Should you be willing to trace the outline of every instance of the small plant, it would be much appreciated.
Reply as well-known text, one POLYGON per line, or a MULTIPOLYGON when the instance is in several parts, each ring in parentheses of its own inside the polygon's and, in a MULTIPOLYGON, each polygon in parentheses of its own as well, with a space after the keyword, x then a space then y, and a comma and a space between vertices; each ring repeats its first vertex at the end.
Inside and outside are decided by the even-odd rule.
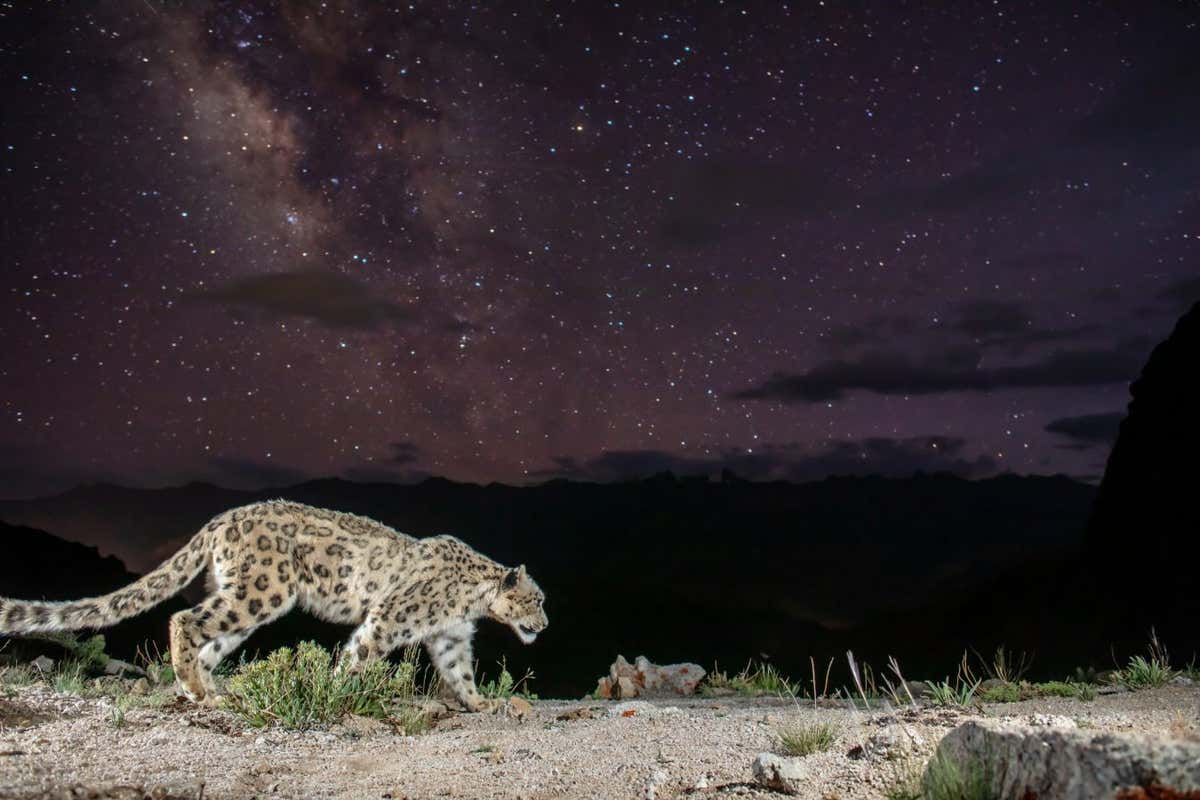
POLYGON ((778 730, 781 747, 785 754, 792 756, 806 756, 811 754, 828 750, 833 744, 836 738, 836 731, 833 726, 827 723, 809 723, 778 730))
POLYGON ((506 659, 502 657, 499 663, 501 673, 493 680, 480 680, 479 691, 482 696, 493 699, 508 699, 514 696, 518 696, 528 700, 538 700, 537 695, 529 691, 529 685, 534 676, 533 670, 529 670, 518 680, 514 680, 512 674, 507 670, 506 659))
POLYGON ((329 651, 312 642, 302 642, 294 649, 285 647, 275 651, 262 660, 248 662, 238 669, 229 681, 229 705, 233 711, 255 727, 277 724, 296 730, 337 721, 347 715, 393 718, 408 735, 427 728, 428 718, 415 706, 418 698, 416 648, 407 649, 401 662, 394 666, 384 661, 368 662, 355 671, 336 666, 329 651))
POLYGON ((126 724, 126 712, 130 704, 129 696, 120 696, 115 698, 109 714, 109 724, 115 728, 123 728, 126 724))
POLYGON ((1195 656, 1185 667, 1180 670, 1181 675, 1193 681, 1200 681, 1200 665, 1198 665, 1195 656))
POLYGON ((939 752, 927 765, 921 783, 922 793, 918 796, 926 800, 996 800, 997 796, 994 786, 993 771, 990 764, 977 758, 959 762, 939 752))
POLYGON ((159 686, 172 685, 175 681, 174 672, 169 652, 165 652, 160 649, 158 643, 152 640, 147 640, 145 644, 136 648, 135 661, 145 672, 148 680, 151 684, 159 686))
POLYGON ((948 678, 939 683, 927 681, 926 685, 929 693, 929 701, 931 705, 940 706, 965 706, 970 705, 980 684, 978 680, 972 683, 968 683, 964 680, 958 679, 952 685, 948 678))

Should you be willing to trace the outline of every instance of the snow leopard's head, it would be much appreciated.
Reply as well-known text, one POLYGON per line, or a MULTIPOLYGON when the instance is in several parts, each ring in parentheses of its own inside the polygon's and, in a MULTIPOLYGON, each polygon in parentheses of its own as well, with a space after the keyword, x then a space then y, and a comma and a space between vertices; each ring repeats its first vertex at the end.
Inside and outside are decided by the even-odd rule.
POLYGON ((532 643, 540 632, 548 626, 548 619, 543 608, 544 594, 533 579, 527 574, 525 566, 521 565, 517 568, 508 570, 500 580, 498 590, 489 606, 488 613, 489 617, 510 627, 523 643, 528 644, 532 643))

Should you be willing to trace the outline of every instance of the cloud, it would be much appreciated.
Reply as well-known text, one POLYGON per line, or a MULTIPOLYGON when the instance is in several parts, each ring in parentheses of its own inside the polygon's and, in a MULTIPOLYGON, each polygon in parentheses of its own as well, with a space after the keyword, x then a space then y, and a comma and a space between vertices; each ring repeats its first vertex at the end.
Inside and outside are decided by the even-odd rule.
POLYGON ((1052 421, 1045 426, 1046 431, 1066 437, 1070 443, 1064 446, 1073 449, 1084 449, 1100 445, 1111 444, 1116 440, 1120 423, 1126 416, 1124 412, 1112 412, 1060 418, 1052 421))
POLYGON ((311 319, 330 327, 368 330, 413 319, 413 313, 401 306, 375 295, 362 283, 336 272, 319 270, 302 270, 259 275, 236 279, 216 288, 190 293, 190 298, 207 302, 254 309, 278 317, 295 317, 311 319))
POLYGON ((745 479, 805 481, 821 479, 830 475, 881 475, 893 477, 908 476, 917 471, 950 472, 968 477, 976 477, 997 472, 997 464, 985 454, 972 458, 964 454, 966 442, 961 438, 930 436, 899 439, 874 437, 861 440, 831 442, 818 449, 797 444, 769 445, 753 450, 731 449, 710 455, 692 455, 652 449, 642 450, 610 451, 582 462, 570 457, 556 457, 552 466, 531 473, 531 477, 598 481, 602 482, 636 479, 665 472, 681 475, 716 475, 727 469, 745 479))
POLYGON ((773 400, 788 403, 815 403, 841 399, 848 392, 858 390, 887 395, 923 395, 965 391, 989 391, 1014 388, 1073 387, 1123 383, 1135 378, 1142 360, 1129 352, 1098 349, 1054 352, 1028 364, 985 368, 979 366, 983 354, 979 349, 946 350, 920 363, 898 352, 878 351, 866 354, 855 360, 830 360, 802 373, 776 373, 759 385, 733 393, 734 399, 773 400))
POLYGON ((422 453, 420 447, 413 442, 409 441, 390 442, 392 454, 386 461, 387 463, 401 465, 413 463, 417 461, 422 453))
POLYGON ((111 471, 85 467, 73 456, 61 457, 48 450, 26 445, 0 442, 0 499, 25 499, 53 494, 83 483, 116 482, 119 478, 111 471))
POLYGON ((987 300, 980 300, 966 303, 963 307, 960 318, 955 326, 958 330, 971 336, 981 338, 999 335, 1010 335, 1026 331, 1031 326, 1031 319, 1021 304, 1014 302, 987 300))

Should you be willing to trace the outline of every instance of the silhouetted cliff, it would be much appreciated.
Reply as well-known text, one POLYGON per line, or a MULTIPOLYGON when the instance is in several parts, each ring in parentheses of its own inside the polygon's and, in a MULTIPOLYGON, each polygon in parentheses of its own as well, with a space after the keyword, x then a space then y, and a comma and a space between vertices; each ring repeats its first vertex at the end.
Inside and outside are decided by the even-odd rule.
POLYGON ((1086 535, 1090 562, 1110 589, 1102 612, 1121 625, 1145 628, 1154 623, 1169 642, 1180 637, 1200 638, 1200 479, 1200 302, 1179 320, 1170 336, 1155 348, 1139 378, 1132 385, 1128 416, 1123 421, 1105 471, 1086 535))

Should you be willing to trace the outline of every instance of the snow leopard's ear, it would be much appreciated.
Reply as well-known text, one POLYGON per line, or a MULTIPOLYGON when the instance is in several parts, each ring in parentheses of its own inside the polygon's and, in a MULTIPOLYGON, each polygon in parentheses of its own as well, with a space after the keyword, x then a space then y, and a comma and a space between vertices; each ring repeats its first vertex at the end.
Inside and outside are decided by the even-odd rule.
POLYGON ((512 589, 516 587, 524 573, 524 565, 517 569, 510 569, 503 579, 502 585, 504 589, 512 589))

